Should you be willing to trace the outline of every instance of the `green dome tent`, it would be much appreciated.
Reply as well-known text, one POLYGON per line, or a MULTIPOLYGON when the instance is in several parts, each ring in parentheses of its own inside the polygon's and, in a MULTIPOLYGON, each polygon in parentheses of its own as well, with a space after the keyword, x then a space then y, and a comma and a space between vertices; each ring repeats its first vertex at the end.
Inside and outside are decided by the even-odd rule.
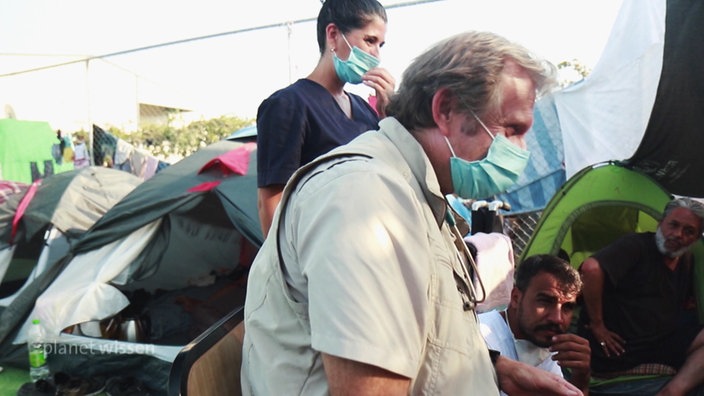
POLYGON ((649 177, 612 162, 587 167, 568 180, 556 193, 545 208, 530 240, 523 251, 521 258, 540 253, 558 254, 561 249, 568 254, 573 265, 578 266, 585 255, 593 252, 619 236, 632 231, 654 231, 660 214, 671 195, 649 177))
MULTIPOLYGON (((519 262, 528 257, 537 254, 566 254, 570 259, 571 264, 576 268, 591 254, 629 232, 655 231, 665 205, 673 197, 660 184, 642 173, 615 162, 606 162, 587 167, 570 178, 558 191, 548 203, 530 239, 522 253, 519 262)), ((695 270, 697 293, 699 303, 700 317, 704 319, 704 242, 700 241, 695 245, 694 252, 696 261, 695 270)))

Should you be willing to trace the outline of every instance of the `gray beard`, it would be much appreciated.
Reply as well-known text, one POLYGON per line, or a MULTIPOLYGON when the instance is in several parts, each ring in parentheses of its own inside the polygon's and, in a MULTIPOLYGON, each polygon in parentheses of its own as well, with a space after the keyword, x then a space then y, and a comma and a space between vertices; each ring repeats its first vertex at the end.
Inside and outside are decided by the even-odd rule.
POLYGON ((661 231, 660 227, 658 227, 655 236, 656 245, 661 254, 671 258, 675 258, 680 256, 684 254, 689 248, 689 246, 680 249, 675 251, 668 251, 665 245, 665 238, 661 231))

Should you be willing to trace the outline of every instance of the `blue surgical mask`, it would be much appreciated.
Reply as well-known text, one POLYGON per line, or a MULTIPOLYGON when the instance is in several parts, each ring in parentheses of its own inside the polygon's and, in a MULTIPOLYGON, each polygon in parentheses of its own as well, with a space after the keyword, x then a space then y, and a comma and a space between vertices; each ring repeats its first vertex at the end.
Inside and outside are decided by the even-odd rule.
POLYGON ((454 191, 459 196, 466 199, 485 199, 506 191, 510 186, 514 185, 527 164, 529 157, 529 152, 513 144, 503 135, 494 136, 477 116, 473 114, 476 119, 482 127, 493 139, 485 158, 477 161, 467 161, 456 156, 446 136, 445 138, 452 155, 450 161, 451 175, 454 191))
POLYGON ((365 52, 359 48, 350 46, 344 35, 342 35, 343 39, 350 49, 350 54, 347 60, 344 61, 339 58, 333 50, 333 58, 335 70, 341 81, 353 84, 358 84, 362 82, 362 76, 371 69, 378 66, 380 62, 380 60, 374 56, 365 52))

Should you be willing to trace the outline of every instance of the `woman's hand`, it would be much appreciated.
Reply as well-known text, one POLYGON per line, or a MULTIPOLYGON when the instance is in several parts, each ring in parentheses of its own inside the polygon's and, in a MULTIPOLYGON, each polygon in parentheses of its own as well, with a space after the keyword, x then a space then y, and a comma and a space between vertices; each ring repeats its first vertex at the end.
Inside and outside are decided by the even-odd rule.
POLYGON ((376 109, 380 118, 386 117, 386 113, 385 109, 389 102, 390 98, 395 93, 395 80, 391 74, 384 68, 377 67, 370 70, 363 75, 363 83, 368 86, 374 89, 376 93, 376 109))

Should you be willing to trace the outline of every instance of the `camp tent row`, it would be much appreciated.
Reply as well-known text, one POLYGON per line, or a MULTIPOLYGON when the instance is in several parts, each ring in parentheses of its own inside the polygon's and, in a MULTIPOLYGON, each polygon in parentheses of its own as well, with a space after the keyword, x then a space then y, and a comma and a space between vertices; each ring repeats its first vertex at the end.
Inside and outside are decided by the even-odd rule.
MULTIPOLYGON (((250 262, 263 240, 257 215, 256 190, 256 144, 225 140, 211 145, 164 169, 138 186, 111 208, 73 247, 69 254, 35 281, 36 287, 24 290, 22 302, 37 300, 35 304, 12 303, 0 316, 0 351, 15 350, 23 359, 25 329, 30 318, 39 318, 50 335, 63 345, 82 345, 97 350, 111 348, 114 354, 76 355, 64 354, 56 364, 66 370, 101 370, 101 358, 112 369, 151 379, 165 386, 170 364, 181 347, 230 310, 243 303, 245 289, 242 269, 250 262), (99 321, 122 316, 138 305, 143 311, 131 313, 148 317, 151 322, 150 335, 158 335, 161 339, 136 342, 103 338, 101 332, 89 334, 88 324, 100 327, 99 321)), ((0 358, 13 359, 8 352, 0 358)))
MULTIPOLYGON (((534 166, 536 178, 523 178, 522 185, 508 193, 518 195, 530 191, 517 201, 534 205, 524 210, 550 209, 570 191, 576 191, 590 203, 598 199, 603 203, 634 202, 638 210, 619 215, 618 232, 651 229, 670 194, 704 197, 704 185, 697 179, 704 169, 698 149, 703 146, 701 129, 704 106, 701 59, 703 51, 704 5, 700 2, 681 0, 625 0, 603 55, 592 74, 583 81, 540 101, 536 109, 535 139, 533 151, 542 150, 541 155, 533 155, 531 161, 541 158, 546 162, 534 166), (631 190, 627 195, 615 196, 602 189, 616 192, 631 190), (612 159, 624 162, 593 166, 612 159), (589 175, 598 175, 595 182, 585 182, 589 175)), ((225 141, 207 148, 170 167, 143 183, 111 210, 78 243, 72 253, 39 282, 47 289, 28 314, 4 311, 0 319, 0 348, 21 335, 19 330, 29 316, 40 316, 54 335, 76 324, 109 317, 128 307, 132 293, 143 288, 149 292, 206 284, 238 267, 250 245, 256 247, 262 240, 256 217, 256 181, 254 166, 248 166, 242 175, 229 174, 220 167, 202 168, 211 160, 231 151, 247 152, 252 164, 256 153, 252 146, 225 141), (215 263, 231 262, 233 267, 203 266, 216 253, 227 252, 227 257, 217 257, 215 263)), ((560 229, 543 216, 539 228, 553 231, 546 236, 534 236, 529 252, 556 254, 560 248, 582 254, 607 241, 580 241, 588 228, 560 229)), ((151 356, 164 362, 173 357, 174 349, 155 349, 151 356)), ((612 211, 607 204, 588 221, 596 224, 612 211)), ((572 214, 586 212, 577 199, 569 199, 572 214)), ((85 338, 63 334, 63 342, 82 342, 85 338)))
POLYGON ((32 279, 67 253, 70 246, 116 203, 139 184, 141 180, 133 175, 112 169, 96 167, 88 167, 76 170, 72 170, 40 179, 29 185, 11 182, 2 182, 7 192, 0 204, 0 286, 1 284, 0 306, 6 306, 16 297, 18 289, 28 285, 32 279))

